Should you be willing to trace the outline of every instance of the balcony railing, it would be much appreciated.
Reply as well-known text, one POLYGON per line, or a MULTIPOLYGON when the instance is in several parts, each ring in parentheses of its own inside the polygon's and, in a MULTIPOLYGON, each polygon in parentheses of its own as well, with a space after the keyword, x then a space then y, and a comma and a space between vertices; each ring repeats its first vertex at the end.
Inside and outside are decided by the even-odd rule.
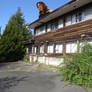
POLYGON ((35 41, 39 42, 40 41, 51 41, 64 40, 65 39, 78 37, 82 34, 92 34, 92 19, 90 20, 84 21, 79 23, 68 26, 60 29, 48 32, 41 35, 35 36, 35 41))

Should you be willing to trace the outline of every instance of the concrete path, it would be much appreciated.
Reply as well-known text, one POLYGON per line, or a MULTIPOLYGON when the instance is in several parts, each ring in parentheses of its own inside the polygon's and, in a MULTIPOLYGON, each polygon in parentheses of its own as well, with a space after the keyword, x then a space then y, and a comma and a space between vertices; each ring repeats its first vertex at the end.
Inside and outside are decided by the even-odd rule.
MULTIPOLYGON (((78 86, 74 86, 74 85, 72 86, 68 83, 66 83, 59 78, 61 77, 58 77, 56 72, 51 71, 47 70, 43 70, 45 69, 41 70, 31 71, 32 68, 33 70, 33 66, 29 65, 27 65, 20 63, 3 63, 5 64, 0 64, 0 92, 87 92, 84 89, 78 86), (30 70, 29 72, 27 69, 31 69, 30 70), (26 70, 22 70, 23 68, 24 69, 26 70), (17 69, 19 68, 20 70, 17 69), (20 69, 21 67, 22 69, 20 69)), ((90 92, 92 92, 91 88, 89 91, 90 92)))

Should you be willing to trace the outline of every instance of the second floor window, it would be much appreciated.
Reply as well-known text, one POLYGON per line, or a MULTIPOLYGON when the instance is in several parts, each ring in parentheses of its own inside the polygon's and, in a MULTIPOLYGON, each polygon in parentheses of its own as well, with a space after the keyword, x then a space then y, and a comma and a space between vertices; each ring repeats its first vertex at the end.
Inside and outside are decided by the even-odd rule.
MULTIPOLYGON (((57 20, 55 18, 55 21, 51 21, 48 23, 47 24, 47 32, 49 32, 53 30, 58 30, 56 29, 63 28, 65 26, 69 26, 69 25, 78 23, 84 20, 92 19, 92 7, 90 7, 81 11, 76 11, 75 13, 65 16, 65 19, 64 18, 64 17, 61 18, 57 20), (65 24, 64 21, 64 19, 65 20, 65 24)), ((42 27, 36 29, 36 35, 39 35, 45 33, 46 30, 46 26, 42 26, 42 27)))
POLYGON ((65 26, 67 26, 71 25, 71 16, 67 16, 65 20, 65 26))
POLYGON ((82 13, 78 13, 77 16, 77 22, 83 21, 82 20, 82 13))
POLYGON ((45 26, 43 26, 41 27, 36 29, 36 35, 39 35, 45 33, 45 26))
POLYGON ((52 22, 51 29, 51 30, 55 30, 58 29, 58 22, 54 22, 53 24, 52 22))
POLYGON ((50 32, 51 30, 51 24, 48 24, 47 27, 47 32, 50 32))
POLYGON ((51 23, 47 24, 47 32, 51 32, 50 31, 58 29, 58 22, 53 22, 55 23, 51 23))
POLYGON ((58 24, 58 28, 63 28, 64 24, 63 23, 63 19, 59 19, 58 24))
POLYGON ((92 6, 86 9, 85 10, 85 20, 92 19, 92 6))
POLYGON ((75 13, 73 16, 72 14, 72 24, 75 24, 77 22, 76 15, 75 13))

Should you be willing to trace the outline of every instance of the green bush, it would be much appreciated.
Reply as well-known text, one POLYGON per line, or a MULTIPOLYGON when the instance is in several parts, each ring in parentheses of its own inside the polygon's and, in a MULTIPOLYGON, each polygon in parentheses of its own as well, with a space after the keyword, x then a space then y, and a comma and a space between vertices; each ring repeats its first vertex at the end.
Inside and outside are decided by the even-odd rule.
POLYGON ((28 63, 30 62, 29 55, 25 55, 23 59, 23 62, 28 63))
POLYGON ((72 55, 71 58, 68 56, 64 56, 64 60, 65 58, 64 63, 65 65, 60 69, 65 81, 71 82, 71 83, 79 85, 87 89, 88 88, 92 88, 92 45, 91 45, 87 43, 85 43, 81 48, 81 50, 79 54, 78 52, 72 55))

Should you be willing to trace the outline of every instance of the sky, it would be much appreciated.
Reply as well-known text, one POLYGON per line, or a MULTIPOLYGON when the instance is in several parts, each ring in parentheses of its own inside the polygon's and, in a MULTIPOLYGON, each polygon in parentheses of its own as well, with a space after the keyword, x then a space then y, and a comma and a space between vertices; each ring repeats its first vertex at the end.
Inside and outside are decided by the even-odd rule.
POLYGON ((36 6, 36 3, 40 1, 41 1, 45 2, 49 9, 55 10, 57 8, 61 6, 70 1, 71 0, 0 0, 1 1, 0 6, 0 26, 2 29, 2 33, 3 31, 5 28, 5 27, 7 24, 11 16, 16 13, 16 12, 19 6, 21 8, 23 15, 25 19, 26 23, 28 23, 28 24, 33 22, 34 21, 38 19, 38 15, 39 11, 36 6))

